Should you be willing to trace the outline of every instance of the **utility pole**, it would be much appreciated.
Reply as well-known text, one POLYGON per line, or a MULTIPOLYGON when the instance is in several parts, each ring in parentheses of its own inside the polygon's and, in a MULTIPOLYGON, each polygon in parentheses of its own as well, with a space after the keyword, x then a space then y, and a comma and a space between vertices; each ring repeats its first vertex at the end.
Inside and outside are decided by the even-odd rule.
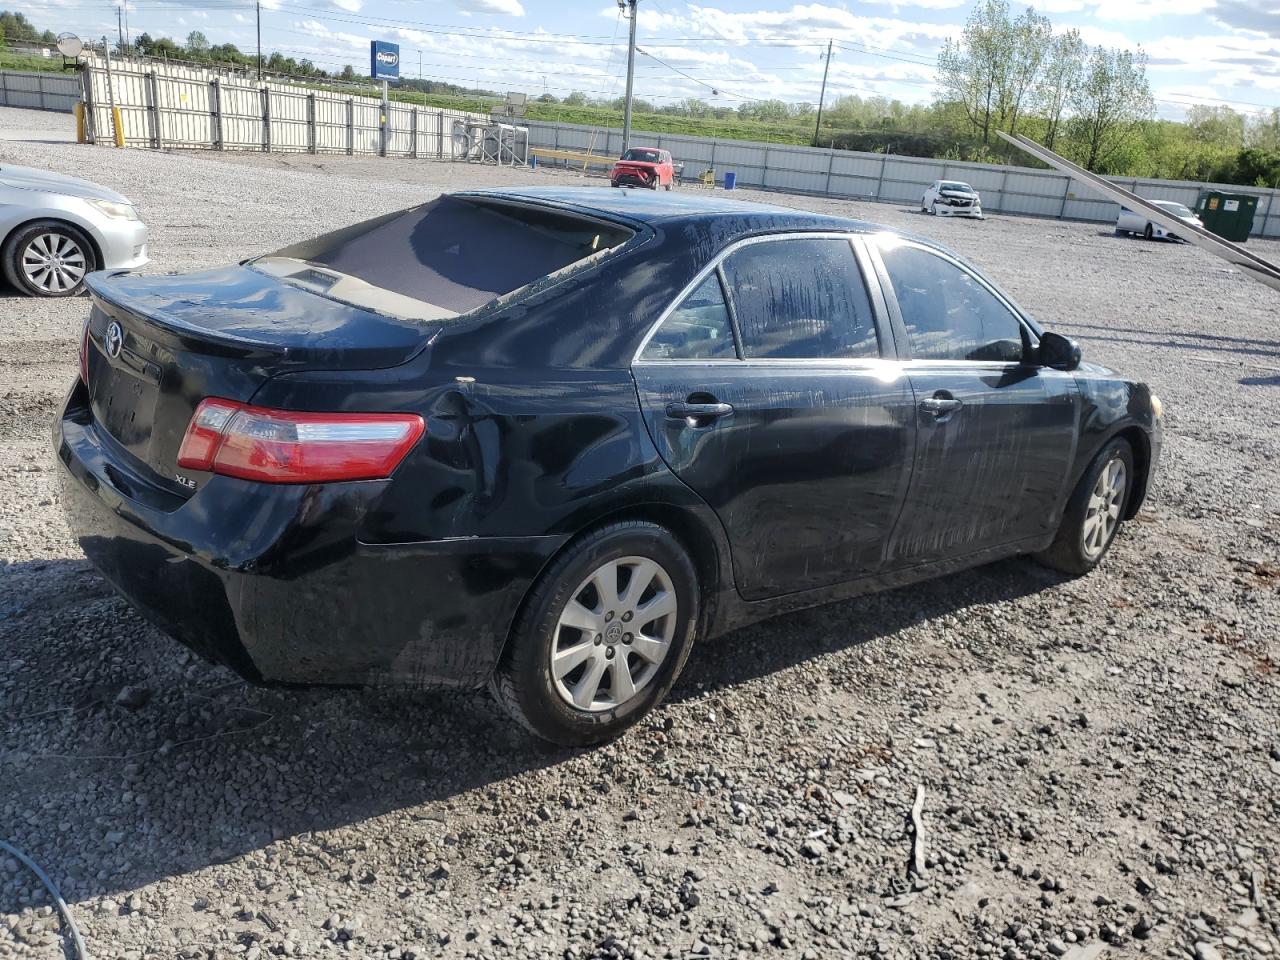
POLYGON ((625 96, 622 150, 624 154, 629 147, 631 129, 633 92, 634 80, 634 64, 636 44, 637 6, 638 0, 618 0, 619 7, 624 16, 629 16, 630 20, 626 89, 625 96))
POLYGON ((825 59, 824 72, 821 89, 820 98, 818 106, 813 146, 819 146, 819 141, 820 129, 829 69, 832 52, 833 40, 829 39, 827 51, 825 55, 825 59))
POLYGON ((255 0, 257 44, 257 78, 260 83, 262 80, 263 64, 261 40, 261 4, 260 0, 255 0))
POLYGON ((117 7, 118 33, 118 52, 123 55, 124 47, 124 41, 122 13, 122 8, 119 4, 117 7))

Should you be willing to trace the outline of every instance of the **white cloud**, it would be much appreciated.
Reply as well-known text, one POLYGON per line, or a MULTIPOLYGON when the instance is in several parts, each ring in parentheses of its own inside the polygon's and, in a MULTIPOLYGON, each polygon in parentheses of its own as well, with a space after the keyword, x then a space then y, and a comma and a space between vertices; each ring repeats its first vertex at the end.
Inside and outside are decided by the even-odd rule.
POLYGON ((456 0, 452 7, 465 14, 473 13, 503 15, 521 17, 525 15, 525 11, 519 0, 456 0))

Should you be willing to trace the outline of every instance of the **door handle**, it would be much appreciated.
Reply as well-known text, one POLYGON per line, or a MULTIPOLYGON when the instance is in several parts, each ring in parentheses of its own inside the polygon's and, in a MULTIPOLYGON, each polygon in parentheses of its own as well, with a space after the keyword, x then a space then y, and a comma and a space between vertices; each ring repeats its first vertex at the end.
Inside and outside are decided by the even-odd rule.
POLYGON ((919 405, 921 410, 926 413, 938 418, 946 417, 963 407, 962 401, 951 397, 938 397, 934 396, 921 401, 919 405))
POLYGON ((704 420, 714 420, 733 414, 733 408, 731 404, 720 402, 708 402, 704 403, 688 402, 671 402, 666 405, 665 411, 668 418, 673 419, 704 420))

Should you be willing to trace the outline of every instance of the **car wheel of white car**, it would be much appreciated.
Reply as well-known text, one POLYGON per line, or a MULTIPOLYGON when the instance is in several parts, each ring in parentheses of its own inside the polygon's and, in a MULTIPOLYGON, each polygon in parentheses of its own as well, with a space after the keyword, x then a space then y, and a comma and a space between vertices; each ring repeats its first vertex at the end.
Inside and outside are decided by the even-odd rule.
POLYGON ((68 224, 46 221, 29 224, 17 230, 8 238, 0 255, 5 276, 12 286, 32 296, 65 297, 78 294, 83 290, 85 275, 96 268, 93 248, 81 232, 68 224))
POLYGON ((936 200, 932 202, 930 208, 930 212, 932 216, 938 216, 937 206, 937 202, 936 200))
POLYGON ((1154 232, 1152 224, 1149 221, 1146 225, 1144 232, 1144 238, 1147 240, 1152 240, 1154 237, 1154 232))

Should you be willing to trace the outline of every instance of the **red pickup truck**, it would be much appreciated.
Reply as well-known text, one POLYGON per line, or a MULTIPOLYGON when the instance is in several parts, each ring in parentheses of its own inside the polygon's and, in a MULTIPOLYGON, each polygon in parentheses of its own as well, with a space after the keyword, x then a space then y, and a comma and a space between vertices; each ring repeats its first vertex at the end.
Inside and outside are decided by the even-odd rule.
POLYGON ((633 186, 657 190, 660 185, 667 190, 671 190, 674 179, 675 169, 671 154, 666 150, 654 148, 632 148, 627 150, 612 168, 610 178, 612 187, 633 186))

